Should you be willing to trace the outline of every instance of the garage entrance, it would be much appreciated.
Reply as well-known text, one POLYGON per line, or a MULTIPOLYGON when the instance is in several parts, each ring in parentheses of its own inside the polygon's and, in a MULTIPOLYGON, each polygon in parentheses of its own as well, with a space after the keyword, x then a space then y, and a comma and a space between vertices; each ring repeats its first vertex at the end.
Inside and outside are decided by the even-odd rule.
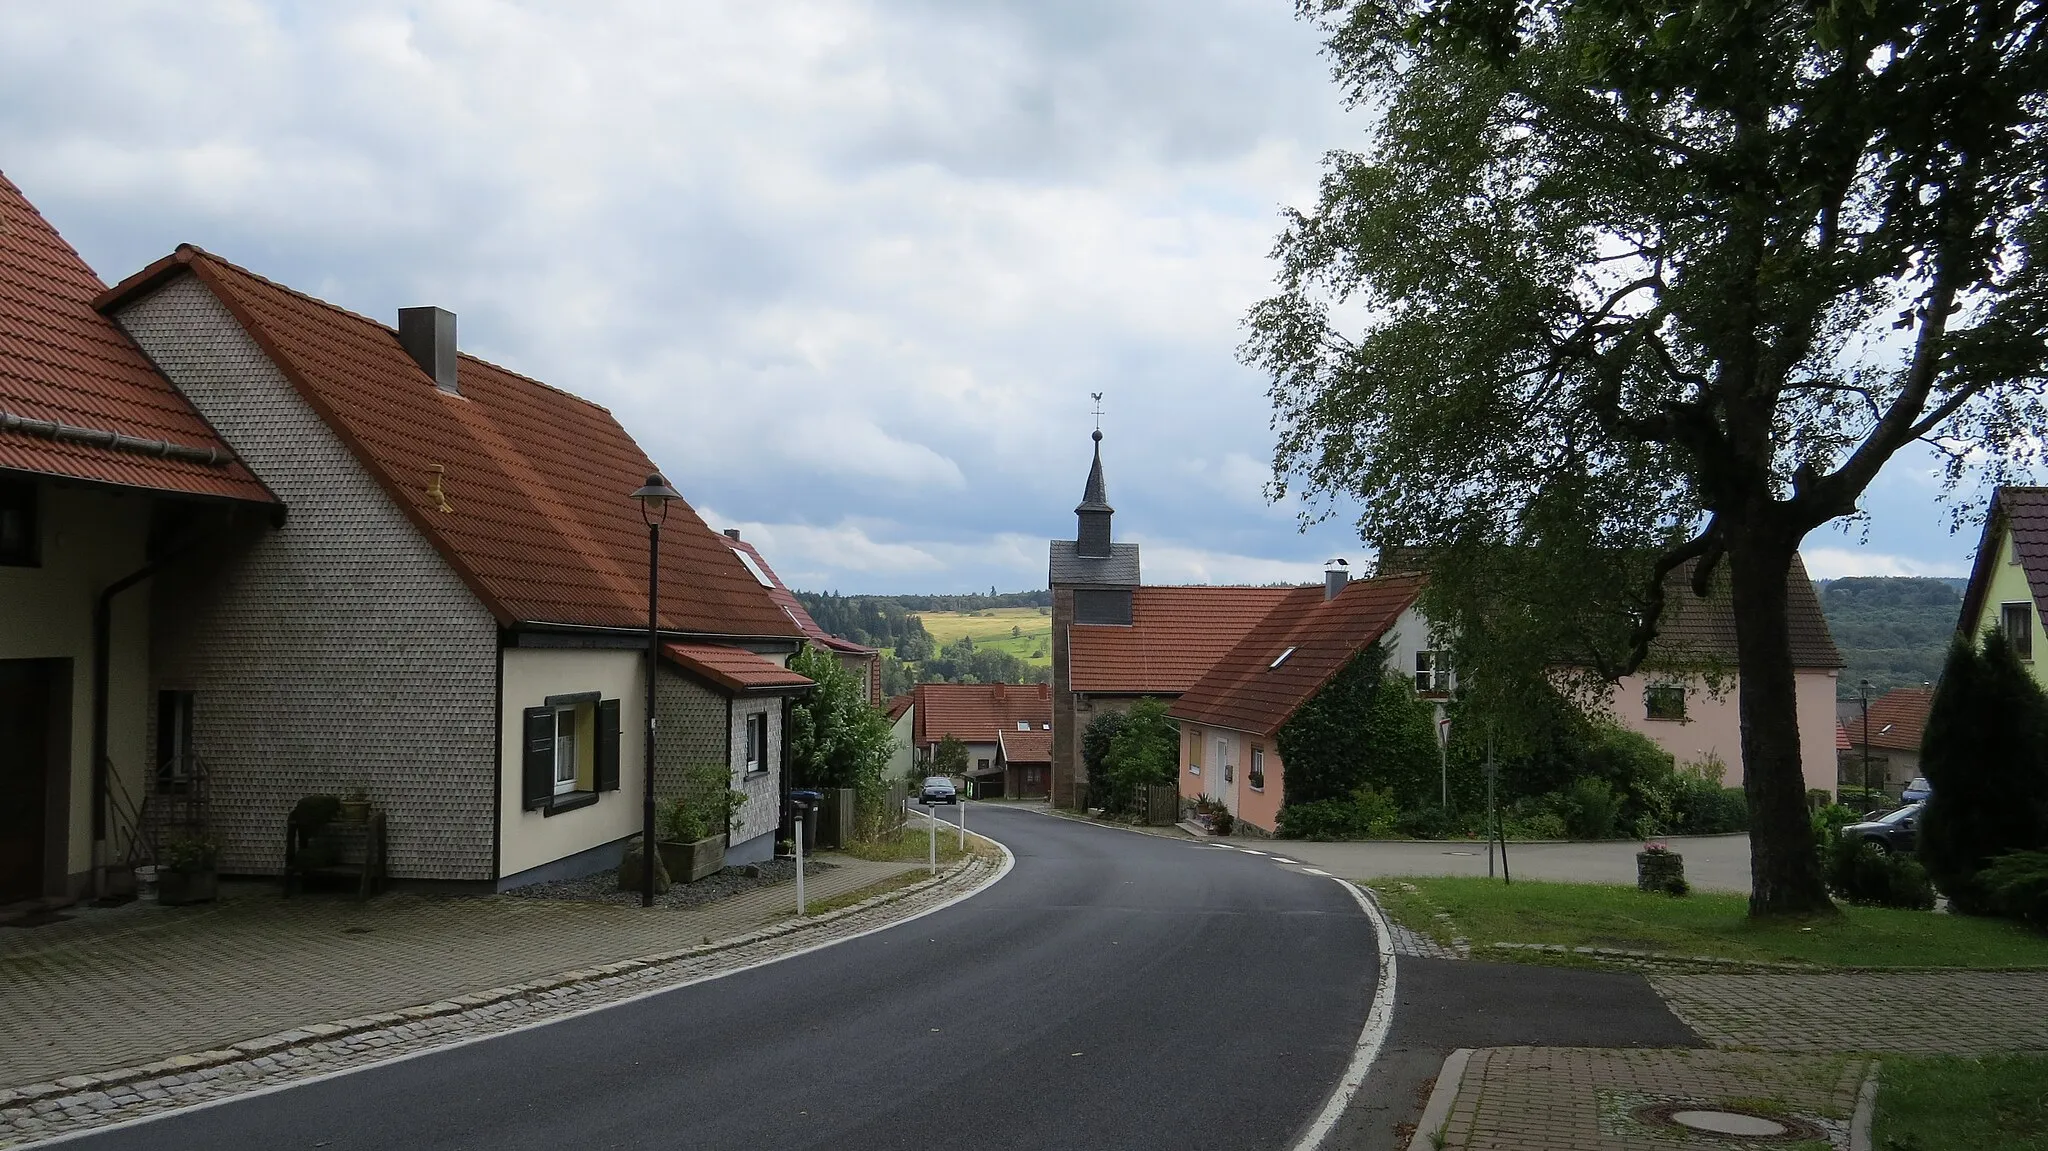
POLYGON ((0 660, 0 905, 59 893, 64 879, 69 697, 69 660, 0 660))

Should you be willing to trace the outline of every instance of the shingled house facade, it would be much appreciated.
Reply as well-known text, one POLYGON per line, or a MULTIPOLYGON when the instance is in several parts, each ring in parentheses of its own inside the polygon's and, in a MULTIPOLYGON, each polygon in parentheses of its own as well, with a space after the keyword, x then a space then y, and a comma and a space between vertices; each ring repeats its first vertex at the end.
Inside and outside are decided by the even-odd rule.
MULTIPOLYGON (((155 585, 148 730, 182 742, 151 756, 184 755, 206 765, 223 871, 264 874, 280 869, 285 815, 300 795, 363 788, 387 818, 392 876, 503 887, 610 867, 639 824, 645 688, 646 529, 630 494, 654 467, 605 409, 457 351, 452 313, 408 308, 395 329, 277 285, 196 248, 184 247, 105 294, 99 301, 290 512, 283 526, 246 529, 155 585)), ((735 859, 772 847, 782 719, 790 693, 802 690, 783 667, 801 633, 688 505, 673 502, 664 523, 660 595, 663 638, 727 652, 714 674, 671 649, 656 708, 679 717, 663 737, 696 731, 696 747, 658 745, 657 782, 679 779, 684 759, 724 760, 752 799, 734 836, 735 859), (773 781, 751 774, 767 759, 773 781)))

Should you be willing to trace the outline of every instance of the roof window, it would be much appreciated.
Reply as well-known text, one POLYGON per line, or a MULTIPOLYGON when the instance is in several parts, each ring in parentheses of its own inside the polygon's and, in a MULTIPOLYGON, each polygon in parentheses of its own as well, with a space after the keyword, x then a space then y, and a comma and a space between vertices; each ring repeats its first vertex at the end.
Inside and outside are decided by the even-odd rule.
POLYGON ((764 587, 774 587, 773 582, 752 555, 746 551, 735 549, 734 553, 740 560, 752 576, 764 587))
POLYGON ((1027 732, 1031 730, 1031 723, 1027 720, 1019 720, 1017 723, 1017 731, 1027 732))
POLYGON ((1295 646, 1289 646, 1275 658, 1269 665, 1269 670, 1277 668, 1283 664, 1294 654, 1297 649, 1295 646))

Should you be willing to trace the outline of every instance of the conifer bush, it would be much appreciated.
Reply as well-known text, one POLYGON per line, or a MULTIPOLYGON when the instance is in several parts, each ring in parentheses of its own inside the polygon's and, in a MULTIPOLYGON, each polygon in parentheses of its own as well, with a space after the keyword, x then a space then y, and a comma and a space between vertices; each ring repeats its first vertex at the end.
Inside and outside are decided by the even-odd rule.
POLYGON ((2048 849, 2048 698, 2014 654, 2001 631, 1993 629, 1976 649, 1960 638, 1952 647, 1930 710, 1922 745, 1921 770, 1934 790, 1918 820, 1918 857, 1955 910, 1973 914, 1997 914, 1998 902, 1983 883, 1981 873, 2000 854, 2048 849))

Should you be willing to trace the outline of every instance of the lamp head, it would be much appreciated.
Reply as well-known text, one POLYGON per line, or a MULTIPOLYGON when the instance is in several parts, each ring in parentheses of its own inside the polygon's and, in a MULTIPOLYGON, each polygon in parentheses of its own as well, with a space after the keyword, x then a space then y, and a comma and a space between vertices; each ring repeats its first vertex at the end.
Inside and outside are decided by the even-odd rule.
POLYGON ((644 521, 650 525, 664 522, 669 501, 682 499, 680 493, 671 487, 660 473, 653 473, 648 476, 644 485, 632 493, 632 497, 640 502, 644 521))

